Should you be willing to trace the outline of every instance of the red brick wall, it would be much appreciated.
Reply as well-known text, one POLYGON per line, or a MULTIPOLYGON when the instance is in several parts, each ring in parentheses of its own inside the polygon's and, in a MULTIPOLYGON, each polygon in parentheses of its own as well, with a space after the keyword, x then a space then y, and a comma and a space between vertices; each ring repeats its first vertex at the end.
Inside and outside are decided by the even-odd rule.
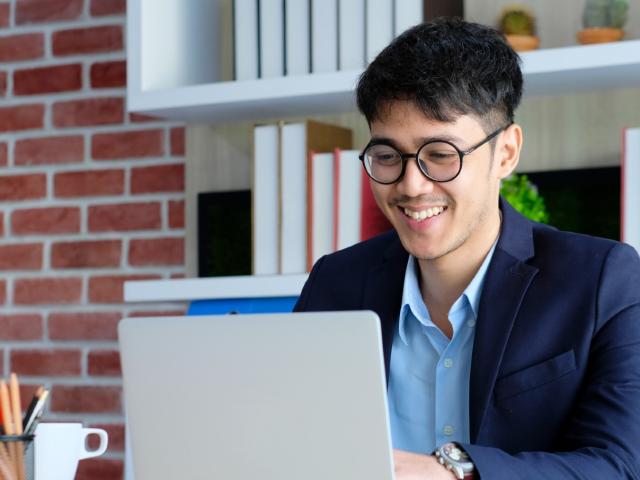
POLYGON ((116 330, 118 321, 125 316, 151 314, 159 310, 180 313, 183 305, 141 306, 123 304, 122 285, 128 279, 167 278, 184 275, 184 130, 182 126, 126 112, 125 0, 0 0, 0 343, 0 375, 16 371, 23 381, 23 399, 41 382, 52 388, 47 420, 78 421, 108 429, 111 447, 103 458, 81 462, 77 479, 121 479, 123 475, 123 404, 116 330))

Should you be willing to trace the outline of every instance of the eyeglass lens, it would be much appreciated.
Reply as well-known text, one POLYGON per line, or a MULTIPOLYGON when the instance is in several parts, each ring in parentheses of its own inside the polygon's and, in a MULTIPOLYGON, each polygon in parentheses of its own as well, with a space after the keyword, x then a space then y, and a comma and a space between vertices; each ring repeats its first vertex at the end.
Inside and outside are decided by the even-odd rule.
MULTIPOLYGON (((424 145, 418 153, 418 164, 421 170, 431 178, 438 181, 444 181, 452 179, 458 174, 460 167, 460 156, 457 150, 451 145, 445 142, 432 142, 424 145)), ((365 151, 365 167, 369 175, 379 182, 386 183, 391 183, 395 181, 402 175, 403 165, 402 157, 399 152, 389 145, 373 145, 365 151)))

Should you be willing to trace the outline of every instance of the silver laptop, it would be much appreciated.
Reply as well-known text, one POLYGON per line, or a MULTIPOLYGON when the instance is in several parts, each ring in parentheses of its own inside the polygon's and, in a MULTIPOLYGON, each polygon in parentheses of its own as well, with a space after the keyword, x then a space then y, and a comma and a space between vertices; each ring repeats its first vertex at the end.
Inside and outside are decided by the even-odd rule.
POLYGON ((377 315, 371 312, 339 312, 144 318, 124 319, 119 326, 126 410, 132 446, 135 480, 185 479, 266 480, 393 480, 393 472, 380 327, 377 315))

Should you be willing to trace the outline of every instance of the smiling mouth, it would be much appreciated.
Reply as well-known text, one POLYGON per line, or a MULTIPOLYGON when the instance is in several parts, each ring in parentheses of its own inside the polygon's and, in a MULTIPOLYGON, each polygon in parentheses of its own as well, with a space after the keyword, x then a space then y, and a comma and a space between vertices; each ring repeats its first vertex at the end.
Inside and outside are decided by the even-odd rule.
POLYGON ((407 208, 400 208, 406 216, 416 221, 420 221, 439 215, 445 211, 448 208, 443 206, 437 206, 439 207, 434 207, 423 210, 415 211, 417 210, 411 210, 407 208))

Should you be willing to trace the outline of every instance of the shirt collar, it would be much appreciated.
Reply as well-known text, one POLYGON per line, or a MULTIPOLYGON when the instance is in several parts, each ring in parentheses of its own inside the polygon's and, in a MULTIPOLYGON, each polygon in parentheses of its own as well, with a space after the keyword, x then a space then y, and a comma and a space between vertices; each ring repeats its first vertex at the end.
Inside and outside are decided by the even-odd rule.
MULTIPOLYGON (((410 255, 408 261, 405 273, 402 300, 399 323, 399 336, 404 343, 408 344, 406 336, 406 320, 410 312, 422 325, 433 326, 421 293, 418 280, 419 270, 417 261, 414 256, 410 255)), ((496 240, 492 246, 475 275, 465 289, 462 294, 454 303, 451 308, 451 312, 455 311, 463 307, 467 302, 471 309, 474 317, 477 321, 479 303, 487 270, 493 256, 497 242, 496 240)))

